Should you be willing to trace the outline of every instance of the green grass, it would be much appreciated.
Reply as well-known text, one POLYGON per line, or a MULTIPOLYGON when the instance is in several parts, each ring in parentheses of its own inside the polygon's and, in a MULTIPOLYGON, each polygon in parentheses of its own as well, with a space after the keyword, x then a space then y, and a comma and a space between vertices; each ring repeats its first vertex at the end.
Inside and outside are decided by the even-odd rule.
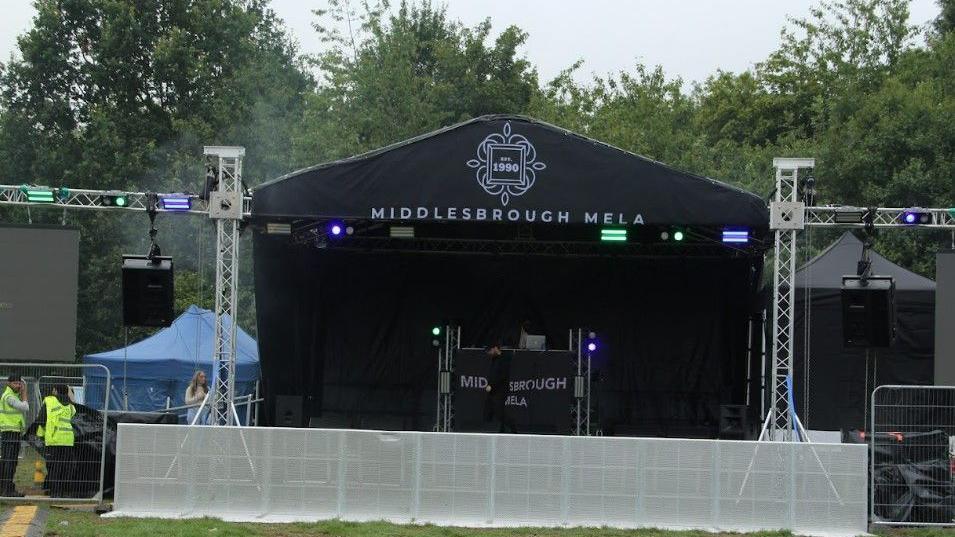
MULTIPOLYGON (((369 523, 355 523, 335 521, 304 524, 248 524, 228 523, 213 519, 174 520, 113 518, 101 518, 92 513, 53 508, 47 518, 46 535, 62 537, 130 537, 144 536, 195 537, 277 537, 281 536, 362 537, 502 537, 509 536, 544 537, 713 537, 713 534, 700 531, 620 530, 603 528, 573 529, 528 528, 512 529, 473 529, 430 526, 396 525, 381 522, 369 523)), ((791 537, 790 532, 761 532, 750 534, 756 537, 791 537)))

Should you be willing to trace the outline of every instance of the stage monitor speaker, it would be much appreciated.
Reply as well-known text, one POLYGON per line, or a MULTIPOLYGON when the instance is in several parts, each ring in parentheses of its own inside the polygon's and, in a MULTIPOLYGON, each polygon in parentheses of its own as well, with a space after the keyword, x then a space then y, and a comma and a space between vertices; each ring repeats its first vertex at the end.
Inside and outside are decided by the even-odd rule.
POLYGON ((843 338, 845 347, 864 347, 868 348, 889 347, 895 338, 895 324, 894 281, 892 277, 882 276, 871 276, 864 281, 859 276, 844 276, 841 293, 842 303, 843 338))
POLYGON ((303 427, 303 397, 298 395, 277 395, 275 399, 275 416, 274 425, 280 427, 293 427, 298 428, 303 427))
POLYGON ((173 261, 171 257, 156 257, 155 262, 144 256, 123 255, 122 286, 123 322, 125 326, 168 327, 174 319, 174 278, 173 261))
POLYGON ((719 438, 733 440, 747 440, 750 434, 748 419, 747 408, 745 405, 720 405, 720 419, 719 438))

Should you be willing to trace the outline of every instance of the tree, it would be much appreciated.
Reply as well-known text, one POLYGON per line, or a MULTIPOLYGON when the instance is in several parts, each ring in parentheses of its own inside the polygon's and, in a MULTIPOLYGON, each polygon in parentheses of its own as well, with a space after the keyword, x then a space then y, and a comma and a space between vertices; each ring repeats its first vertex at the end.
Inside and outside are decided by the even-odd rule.
POLYGON ((329 9, 315 12, 321 19, 316 28, 330 45, 330 49, 312 60, 323 76, 317 92, 309 99, 306 115, 308 119, 296 138, 297 157, 302 165, 354 154, 379 147, 482 114, 525 112, 533 95, 538 91, 536 73, 527 61, 517 56, 517 49, 526 41, 526 34, 515 27, 508 27, 488 46, 491 25, 488 20, 471 29, 448 19, 445 8, 432 6, 429 2, 415 3, 402 2, 393 14, 386 4, 373 4, 358 15, 347 11, 347 4, 332 0, 329 9), (335 29, 337 25, 353 20, 357 23, 348 32, 335 29))
MULTIPOLYGON (((296 51, 265 0, 38 0, 32 28, 18 40, 21 58, 5 66, 0 82, 0 178, 5 183, 34 183, 88 188, 123 188, 162 191, 197 191, 203 177, 201 146, 215 144, 246 145, 250 161, 244 172, 250 183, 286 172, 291 168, 290 126, 300 119, 305 94, 314 83, 302 69, 296 51)), ((121 252, 145 253, 145 217, 136 225, 130 215, 86 214, 69 218, 82 228, 78 344, 81 353, 114 345, 120 340, 118 266, 121 252)), ((188 270, 196 263, 195 225, 165 220, 159 237, 165 253, 177 252, 177 266, 188 270)), ((240 323, 254 325, 251 306, 240 323)))

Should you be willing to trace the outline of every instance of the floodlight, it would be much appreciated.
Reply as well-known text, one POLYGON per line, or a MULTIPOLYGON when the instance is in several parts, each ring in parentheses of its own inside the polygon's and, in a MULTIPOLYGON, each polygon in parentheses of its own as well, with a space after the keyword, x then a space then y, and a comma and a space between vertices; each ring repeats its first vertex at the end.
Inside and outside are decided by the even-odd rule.
POLYGON ((20 187, 21 192, 26 196, 28 202, 33 203, 52 203, 55 201, 54 196, 54 191, 51 189, 43 187, 35 187, 24 185, 20 187))
POLYGON ((410 226, 391 226, 389 232, 391 238, 414 238, 414 227, 410 226))
POLYGON ((601 228, 601 241, 610 242, 627 242, 627 230, 619 228, 601 228))
POLYGON ((749 230, 723 230, 722 235, 722 242, 727 243, 737 243, 744 244, 749 242, 749 230))
POLYGON ((847 224, 854 224, 863 223, 865 216, 868 212, 867 209, 856 207, 840 207, 835 209, 833 216, 834 223, 847 224))
POLYGON ((161 195, 161 201, 163 209, 167 211, 189 211, 191 208, 191 199, 189 196, 180 194, 174 194, 170 195, 161 195))

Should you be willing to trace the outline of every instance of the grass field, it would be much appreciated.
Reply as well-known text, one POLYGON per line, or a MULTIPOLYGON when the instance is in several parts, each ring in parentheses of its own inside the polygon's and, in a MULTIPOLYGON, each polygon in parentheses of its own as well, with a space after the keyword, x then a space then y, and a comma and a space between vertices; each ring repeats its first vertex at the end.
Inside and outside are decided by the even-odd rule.
MULTIPOLYGON (((623 530, 604 528, 579 528, 561 529, 539 528, 499 529, 475 529, 429 526, 396 525, 381 522, 369 523, 355 523, 335 521, 304 524, 268 524, 228 523, 213 519, 178 520, 101 518, 92 512, 52 508, 47 519, 45 535, 61 537, 166 537, 277 537, 284 536, 295 537, 308 536, 331 537, 503 537, 507 536, 544 537, 738 537, 742 534, 716 534, 699 531, 670 531, 653 529, 623 530)), ((887 537, 955 537, 955 529, 912 528, 908 529, 875 529, 874 533, 887 537)), ((748 533, 751 537, 790 537, 789 531, 748 533)))

